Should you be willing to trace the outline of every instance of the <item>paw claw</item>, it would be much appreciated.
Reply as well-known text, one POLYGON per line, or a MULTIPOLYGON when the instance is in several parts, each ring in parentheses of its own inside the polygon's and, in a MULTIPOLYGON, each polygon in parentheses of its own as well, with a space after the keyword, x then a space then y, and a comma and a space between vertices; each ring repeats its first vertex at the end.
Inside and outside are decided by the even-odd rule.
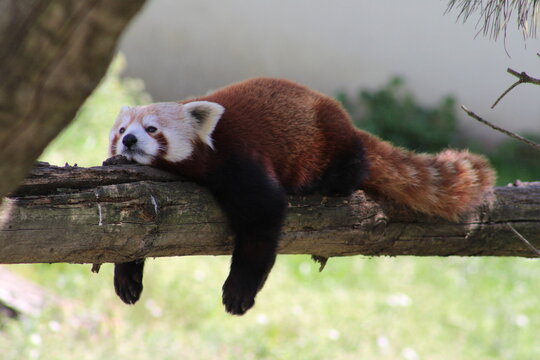
POLYGON ((127 159, 125 156, 121 155, 116 155, 107 159, 102 162, 102 166, 125 165, 123 164, 132 164, 133 162, 127 159))
POLYGON ((135 304, 139 299, 143 289, 142 279, 144 262, 136 263, 138 262, 128 262, 130 263, 115 264, 114 283, 115 292, 125 304, 135 304))
POLYGON ((233 315, 243 315, 254 305, 256 292, 251 290, 244 286, 235 286, 234 284, 239 282, 232 280, 230 276, 225 283, 223 287, 222 302, 227 312, 233 315))
POLYGON ((143 289, 142 283, 132 279, 123 278, 121 279, 115 279, 115 290, 117 294, 124 303, 128 304, 132 304, 136 303, 139 299, 143 289))

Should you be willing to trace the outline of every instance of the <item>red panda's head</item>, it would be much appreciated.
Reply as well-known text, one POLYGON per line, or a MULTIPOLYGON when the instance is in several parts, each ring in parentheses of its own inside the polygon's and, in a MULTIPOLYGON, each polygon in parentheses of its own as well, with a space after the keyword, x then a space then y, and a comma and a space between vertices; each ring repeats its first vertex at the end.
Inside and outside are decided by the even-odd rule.
POLYGON ((122 108, 110 132, 109 156, 123 155, 130 160, 143 164, 151 164, 154 159, 161 158, 173 162, 179 162, 187 158, 192 154, 194 147, 194 142, 199 139, 213 149, 211 135, 225 109, 220 104, 204 101, 196 101, 182 104, 172 102, 151 104, 143 106, 127 107, 122 108))

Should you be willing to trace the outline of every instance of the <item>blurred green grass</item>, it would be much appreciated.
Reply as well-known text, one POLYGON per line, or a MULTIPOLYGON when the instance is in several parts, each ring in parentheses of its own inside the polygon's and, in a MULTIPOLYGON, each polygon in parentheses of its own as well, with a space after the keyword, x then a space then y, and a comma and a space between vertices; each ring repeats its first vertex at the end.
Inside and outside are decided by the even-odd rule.
POLYGON ((540 354, 538 295, 540 289, 538 263, 531 260, 488 258, 475 259, 453 258, 370 258, 360 257, 332 259, 321 274, 307 256, 280 256, 266 286, 258 296, 255 308, 241 318, 225 314, 220 302, 220 288, 228 269, 228 257, 192 257, 149 260, 145 275, 145 288, 142 299, 134 306, 126 306, 117 299, 112 286, 112 265, 104 265, 99 275, 90 274, 90 265, 20 265, 12 267, 72 302, 61 309, 52 309, 38 319, 6 323, 0 333, 0 344, 3 359, 37 358, 44 359, 81 359, 147 359, 152 357, 160 359, 484 359, 537 359, 540 354))
MULTIPOLYGON (((242 317, 227 316, 221 304, 221 286, 227 274, 229 257, 207 257, 149 259, 145 271, 145 289, 140 302, 133 306, 125 306, 114 294, 112 282, 112 265, 106 263, 98 275, 90 273, 90 265, 53 264, 15 265, 8 267, 68 300, 62 306, 48 309, 41 317, 0 323, 0 339, 1 359, 179 359, 402 359, 409 360, 424 359, 441 360, 470 359, 540 359, 540 313, 538 302, 540 268, 535 260, 502 258, 417 258, 413 257, 383 258, 352 257, 331 259, 323 272, 306 256, 280 256, 253 309, 242 317)), ((150 101, 139 81, 118 78, 125 62, 120 58, 115 61, 106 78, 81 111, 75 123, 44 153, 42 160, 58 164, 68 161, 84 166, 99 165, 106 156, 108 131, 120 106, 150 101)))

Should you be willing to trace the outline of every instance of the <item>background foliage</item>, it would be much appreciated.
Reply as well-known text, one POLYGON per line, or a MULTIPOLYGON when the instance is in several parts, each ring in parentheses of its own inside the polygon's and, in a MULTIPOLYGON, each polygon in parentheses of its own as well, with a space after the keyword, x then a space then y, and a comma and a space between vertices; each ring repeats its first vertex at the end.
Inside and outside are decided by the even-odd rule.
MULTIPOLYGON (((235 317, 225 314, 221 302, 221 287, 228 270, 229 257, 190 257, 149 260, 145 270, 145 288, 141 301, 134 306, 126 306, 115 296, 112 284, 112 264, 104 265, 99 275, 91 274, 89 265, 53 264, 9 266, 67 300, 61 307, 48 309, 40 318, 0 321, 0 347, 2 360, 29 359, 218 359, 433 359, 536 359, 540 357, 540 309, 538 302, 540 268, 535 260, 499 258, 369 258, 363 257, 331 258, 322 274, 308 256, 280 256, 266 286, 257 298, 257 305, 244 317, 235 317)), ((411 93, 406 90, 402 81, 393 80, 381 89, 361 92, 357 98, 340 97, 361 127, 366 128, 402 145, 424 151, 457 144, 458 132, 451 98, 444 99, 432 108, 418 104, 411 93)), ((107 76, 79 114, 77 120, 44 154, 43 159, 60 165, 67 161, 88 165, 99 165, 106 156, 108 130, 121 106, 151 101, 139 81, 118 78, 124 62, 120 58, 113 65, 107 76)), ((528 166, 521 164, 515 169, 510 166, 524 160, 525 155, 517 144, 502 146, 494 155, 494 165, 510 174, 528 166)))
MULTIPOLYGON (((396 77, 379 89, 359 91, 356 97, 352 97, 345 93, 338 93, 337 97, 352 116, 353 120, 357 126, 397 145, 421 152, 437 152, 447 147, 460 148, 468 148, 475 152, 481 153, 487 156, 498 173, 498 185, 505 185, 517 179, 524 181, 531 181, 540 179, 539 153, 526 145, 511 139, 506 140, 494 150, 487 149, 473 139, 467 138, 457 124, 456 101, 450 95, 442 99, 436 104, 431 106, 418 103, 414 96, 405 86, 403 79, 396 77)), ((540 135, 534 134, 522 134, 533 141, 539 142, 540 135)))
POLYGON ((456 145, 457 133, 457 117, 455 111, 455 100, 449 96, 444 98, 434 106, 425 106, 418 103, 412 93, 406 90, 403 79, 395 77, 381 88, 374 90, 361 90, 356 98, 351 98, 344 93, 338 93, 337 97, 352 116, 354 122, 358 127, 389 141, 396 145, 420 152, 436 152, 446 147, 456 145))

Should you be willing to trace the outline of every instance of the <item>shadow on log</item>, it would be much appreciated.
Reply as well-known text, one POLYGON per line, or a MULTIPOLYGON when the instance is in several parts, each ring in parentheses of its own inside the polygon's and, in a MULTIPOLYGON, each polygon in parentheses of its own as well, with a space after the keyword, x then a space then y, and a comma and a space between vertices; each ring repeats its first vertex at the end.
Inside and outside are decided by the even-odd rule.
MULTIPOLYGON (((206 189, 167 173, 145 166, 129 165, 87 168, 69 167, 57 167, 41 164, 34 169, 21 187, 3 202, 0 212, 0 263, 52 263, 56 262, 89 263, 122 262, 144 257, 231 254, 233 236, 227 228, 224 216, 206 189)), ((511 187, 495 187, 493 196, 474 212, 468 214, 456 223, 414 212, 383 199, 358 191, 351 198, 314 196, 290 196, 288 213, 279 247, 280 254, 312 254, 324 257, 353 255, 482 256, 509 256, 532 257, 537 256, 509 229, 509 223, 534 246, 540 248, 540 182, 511 187)))

